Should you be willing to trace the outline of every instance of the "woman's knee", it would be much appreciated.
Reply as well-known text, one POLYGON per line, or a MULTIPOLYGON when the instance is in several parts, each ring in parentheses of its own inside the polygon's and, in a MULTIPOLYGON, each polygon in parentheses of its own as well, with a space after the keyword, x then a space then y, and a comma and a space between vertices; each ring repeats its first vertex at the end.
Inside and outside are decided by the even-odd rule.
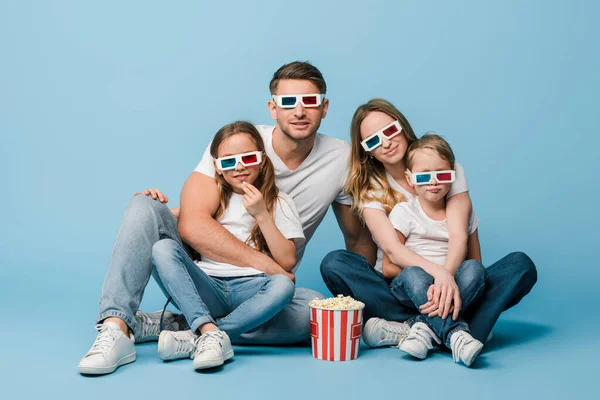
POLYGON ((463 285, 476 286, 482 286, 485 284, 486 274, 487 272, 485 268, 482 263, 476 260, 467 260, 462 263, 457 272, 457 279, 459 279, 463 285))
POLYGON ((519 276, 521 280, 529 286, 533 287, 537 281, 537 271, 536 267, 534 263, 528 255, 523 252, 517 251, 510 254, 506 256, 507 262, 511 269, 511 273, 515 276, 519 276))

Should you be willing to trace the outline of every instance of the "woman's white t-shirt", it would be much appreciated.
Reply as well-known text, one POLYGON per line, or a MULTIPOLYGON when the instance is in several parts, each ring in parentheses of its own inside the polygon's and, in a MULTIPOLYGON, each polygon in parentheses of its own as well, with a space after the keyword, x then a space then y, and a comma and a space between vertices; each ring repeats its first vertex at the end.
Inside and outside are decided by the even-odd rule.
MULTIPOLYGON (((406 202, 399 203, 394 207, 390 213, 389 218, 394 228, 402 233, 406 238, 405 246, 426 259, 439 265, 445 265, 448 249, 449 235, 446 220, 436 221, 427 216, 420 203, 418 197, 414 197, 406 202)), ((471 213, 468 230, 468 235, 472 235, 478 227, 478 217, 473 213, 471 213)))
MULTIPOLYGON (((305 239, 298 212, 291 197, 281 192, 276 203, 274 218, 275 225, 286 239, 293 239, 297 248, 303 246, 305 239)), ((243 195, 233 193, 230 200, 228 207, 223 214, 218 220, 220 224, 242 242, 246 242, 250 236, 252 229, 257 221, 247 212, 242 202, 243 195)), ((201 256, 201 260, 194 261, 204 272, 210 276, 221 277, 233 277, 254 275, 264 273, 261 271, 253 268, 245 267, 239 267, 231 264, 214 261, 205 256, 201 256)))
MULTIPOLYGON (((466 192, 469 190, 464 169, 461 164, 455 161, 455 180, 452 184, 449 192, 446 196, 447 199, 456 194, 466 192)), ((391 189, 403 194, 408 201, 417 197, 417 196, 409 192, 404 188, 386 171, 386 177, 391 189)), ((377 209, 385 212, 385 209, 382 203, 377 201, 372 201, 364 203, 363 208, 368 208, 377 209)), ((375 265, 375 269, 381 272, 382 270, 383 251, 378 244, 377 256, 377 260, 375 265)), ((382 197, 381 191, 379 190, 375 192, 373 197, 382 197)), ((374 242, 377 244, 377 240, 373 237, 374 242)))

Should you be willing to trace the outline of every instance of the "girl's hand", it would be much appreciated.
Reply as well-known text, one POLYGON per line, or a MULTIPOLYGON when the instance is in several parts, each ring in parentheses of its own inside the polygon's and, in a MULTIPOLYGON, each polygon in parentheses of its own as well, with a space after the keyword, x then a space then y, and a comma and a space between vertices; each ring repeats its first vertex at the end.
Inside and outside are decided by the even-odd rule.
MULTIPOLYGON (((164 203, 168 203, 168 198, 158 189, 147 189, 145 190, 144 190, 143 194, 147 196, 151 196, 152 198, 156 200, 157 198, 160 202, 164 203)), ((134 196, 136 196, 143 193, 142 192, 138 192, 134 193, 134 196)))
POLYGON ((425 310, 429 310, 428 314, 439 315, 443 320, 452 312, 453 321, 457 319, 461 308, 460 292, 452 274, 444 269, 440 269, 435 273, 434 280, 434 287, 428 290, 428 300, 430 301, 421 307, 423 314, 425 310), (432 302, 436 309, 436 311, 431 311, 431 306, 425 307, 430 302, 432 302))
POLYGON ((250 215, 256 219, 268 214, 265 202, 261 193, 257 188, 250 184, 243 182, 242 188, 245 194, 242 200, 244 206, 250 215))

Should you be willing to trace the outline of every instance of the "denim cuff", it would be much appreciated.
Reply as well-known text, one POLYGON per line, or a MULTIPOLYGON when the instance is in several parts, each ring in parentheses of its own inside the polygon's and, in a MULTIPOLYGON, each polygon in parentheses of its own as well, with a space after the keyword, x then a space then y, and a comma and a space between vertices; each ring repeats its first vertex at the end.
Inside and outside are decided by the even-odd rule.
POLYGON ((122 319, 128 326, 133 333, 136 329, 136 323, 135 318, 132 318, 128 315, 121 311, 115 310, 109 310, 102 313, 98 314, 96 321, 96 325, 100 323, 104 320, 111 317, 116 317, 122 319))
POLYGON ((198 328, 207 323, 212 323, 216 325, 214 320, 213 319, 210 315, 206 314, 207 315, 195 318, 190 325, 191 332, 195 334, 198 329, 198 328))
POLYGON ((458 331, 465 331, 470 333, 469 328, 467 323, 463 322, 460 323, 446 335, 445 343, 444 341, 445 346, 449 349, 451 349, 451 335, 458 331))

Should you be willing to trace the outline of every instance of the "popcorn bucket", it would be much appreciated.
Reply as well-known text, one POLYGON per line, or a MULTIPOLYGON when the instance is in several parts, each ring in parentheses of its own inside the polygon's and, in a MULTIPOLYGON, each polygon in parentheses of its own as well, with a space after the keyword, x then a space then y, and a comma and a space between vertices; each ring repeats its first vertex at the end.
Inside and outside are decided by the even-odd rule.
POLYGON ((336 361, 341 361, 352 360, 358 357, 363 316, 363 312, 364 304, 360 308, 348 309, 326 309, 309 305, 310 312, 311 337, 313 357, 321 360, 336 361))

